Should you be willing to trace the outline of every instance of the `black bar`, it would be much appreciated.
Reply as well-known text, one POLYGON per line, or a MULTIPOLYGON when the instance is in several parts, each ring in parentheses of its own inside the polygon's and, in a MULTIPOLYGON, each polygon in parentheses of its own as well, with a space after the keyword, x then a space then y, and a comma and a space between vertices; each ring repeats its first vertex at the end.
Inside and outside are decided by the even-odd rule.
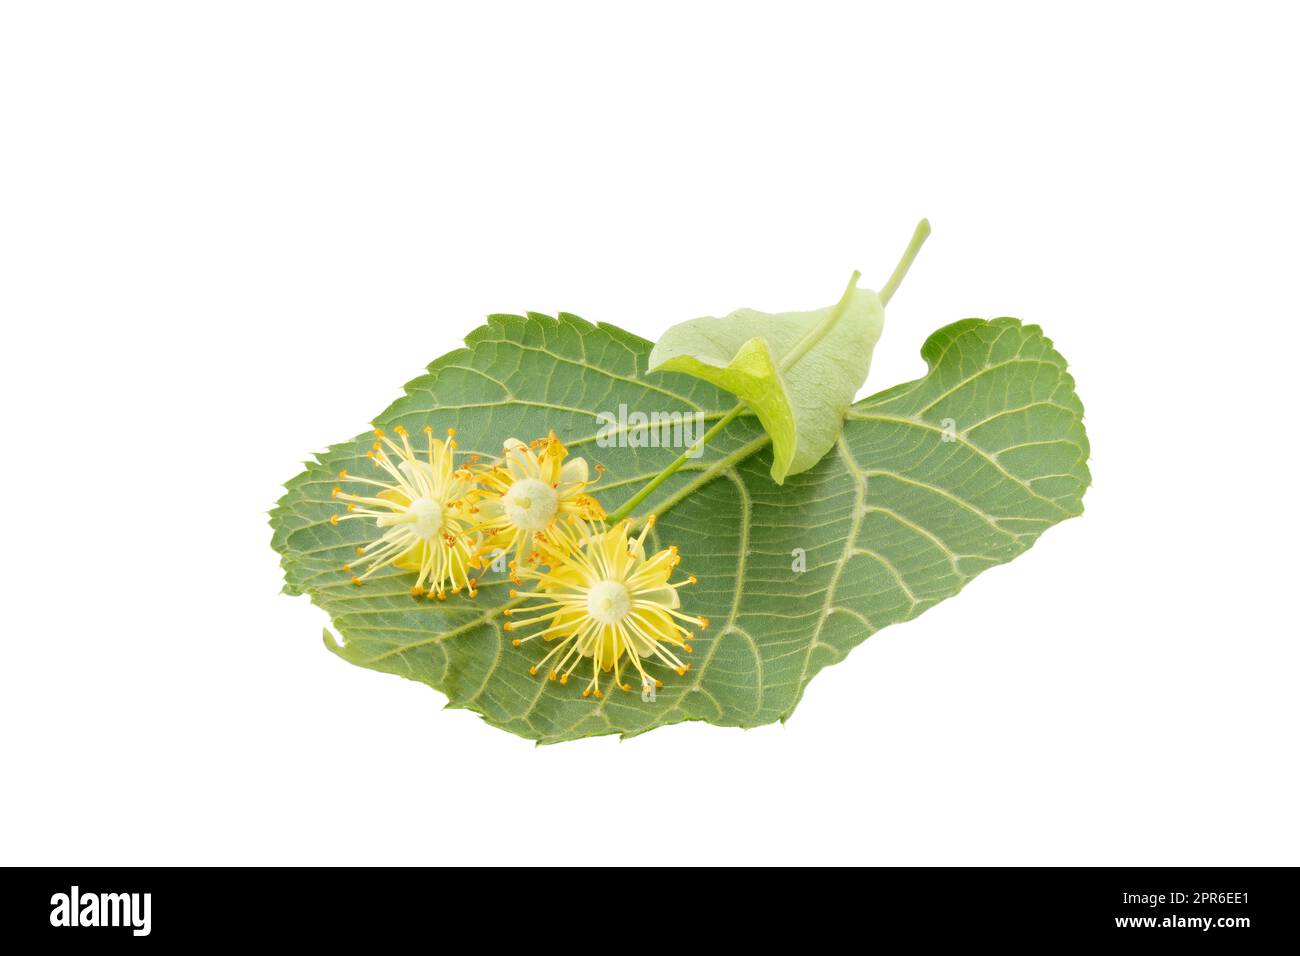
POLYGON ((5 929, 23 935, 38 933, 50 942, 118 943, 245 942, 252 938, 268 942, 408 942, 442 948, 460 932, 475 932, 488 945, 520 945, 519 933, 544 932, 560 945, 567 935, 584 947, 593 928, 625 938, 640 931, 662 939, 730 933, 734 939, 776 940, 781 930, 826 938, 836 931, 856 934, 864 942, 897 934, 919 941, 1060 942, 1128 940, 1182 945, 1202 941, 1234 946, 1291 940, 1296 928, 1292 869, 1171 868, 1167 869, 873 869, 812 874, 751 870, 651 873, 591 868, 534 872, 404 869, 10 868, 2 908, 5 929), (74 886, 81 924, 117 921, 118 926, 70 925, 74 886))

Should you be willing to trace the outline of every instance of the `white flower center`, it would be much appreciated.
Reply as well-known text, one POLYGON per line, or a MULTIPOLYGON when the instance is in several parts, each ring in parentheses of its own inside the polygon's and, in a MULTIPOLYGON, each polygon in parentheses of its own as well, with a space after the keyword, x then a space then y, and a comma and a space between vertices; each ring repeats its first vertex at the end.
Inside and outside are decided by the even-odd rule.
POLYGON ((407 515, 412 516, 411 529, 416 536, 425 540, 434 540, 442 529, 444 518, 443 506, 437 501, 426 497, 420 497, 412 501, 407 509, 407 515))
POLYGON ((629 613, 632 601, 630 592, 621 581, 605 580, 597 583, 589 589, 587 601, 588 611, 591 617, 603 624, 610 625, 617 623, 629 613))
POLYGON ((516 526, 528 532, 542 531, 549 526, 558 509, 559 499, 556 489, 536 478, 523 478, 513 483, 501 500, 507 517, 516 526))

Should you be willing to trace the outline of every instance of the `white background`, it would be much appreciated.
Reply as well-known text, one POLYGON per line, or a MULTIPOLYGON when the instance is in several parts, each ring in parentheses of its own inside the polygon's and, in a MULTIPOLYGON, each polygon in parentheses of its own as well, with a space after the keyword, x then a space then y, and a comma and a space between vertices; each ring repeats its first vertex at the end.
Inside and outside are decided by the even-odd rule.
POLYGON ((6 4, 0 17, 0 321, 3 338, 4 655, 0 659, 0 862, 41 864, 468 862, 1298 864, 1296 546, 1297 84, 1294 11, 1281 4, 658 4, 436 5, 229 3, 6 4), (265 514, 306 455, 363 429, 408 380, 493 311, 568 310, 655 338, 673 321, 738 308, 813 308, 834 300, 853 267, 879 286, 922 214, 935 232, 892 306, 867 391, 918 376, 925 335, 958 317, 1012 315, 1041 324, 1070 361, 1087 413, 1095 480, 1082 517, 1050 530, 1032 550, 911 623, 883 631, 814 681, 790 723, 746 731, 695 724, 542 748, 489 727, 424 686, 346 665, 320 646, 325 615, 303 598, 283 597, 265 514))

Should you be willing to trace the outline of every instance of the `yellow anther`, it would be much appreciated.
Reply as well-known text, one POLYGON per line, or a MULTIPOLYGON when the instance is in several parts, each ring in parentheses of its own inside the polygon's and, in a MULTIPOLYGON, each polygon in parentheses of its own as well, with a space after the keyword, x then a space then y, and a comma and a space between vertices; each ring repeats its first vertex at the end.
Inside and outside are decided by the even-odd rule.
POLYGON ((339 522, 340 517, 337 513, 333 515, 331 515, 329 520, 332 525, 337 526, 339 522))
MULTIPOLYGON (((639 643, 649 641, 659 648, 650 664, 674 669, 682 676, 690 669, 667 648, 694 650, 684 639, 692 636, 685 625, 707 626, 707 619, 684 615, 664 585, 677 549, 659 551, 652 556, 639 546, 658 517, 649 514, 638 520, 640 538, 628 541, 632 523, 626 518, 610 529, 585 531, 585 523, 556 522, 543 528, 521 528, 516 536, 516 555, 527 554, 533 566, 520 557, 509 561, 513 586, 508 592, 511 605, 524 596, 548 601, 539 607, 501 607, 504 629, 529 632, 511 643, 517 647, 537 636, 556 644, 537 664, 560 663, 547 677, 563 684, 584 659, 594 670, 594 679, 576 681, 583 697, 605 698, 603 672, 614 671, 612 683, 623 691, 665 686, 637 664, 640 677, 636 685, 622 679, 620 661, 635 660, 639 643), (578 640, 594 622, 613 631, 613 639, 607 646, 597 641, 578 640), (660 607, 664 613, 652 625, 641 619, 626 621, 634 607, 660 607), (597 557, 619 553, 629 546, 629 564, 613 561, 611 573, 597 557), (513 621, 515 610, 542 612, 513 621), (567 634, 552 637, 562 617, 567 634), (524 592, 521 586, 526 579, 536 591, 524 592), (531 552, 522 542, 534 543, 531 552)), ((563 447, 553 434, 532 444, 563 455, 563 447)), ((591 499, 571 498, 568 513, 578 520, 582 501, 591 499)), ((477 523, 473 529, 490 539, 496 528, 477 523)), ((527 447, 513 442, 507 452, 528 457, 527 447)), ((493 472, 478 471, 481 482, 496 481, 493 472)), ((541 477, 549 485, 555 485, 553 474, 542 470, 541 477)), ((675 587, 699 580, 693 575, 670 586, 675 587)), ((543 458, 546 469, 553 466, 543 458)))
POLYGON ((351 583, 355 586, 361 586, 362 582, 361 577, 355 576, 351 578, 351 583))
MULTIPOLYGON (((512 646, 517 647, 521 646, 522 642, 521 639, 516 638, 511 640, 512 646)), ((535 673, 535 668, 533 672, 535 673)))
POLYGON ((410 592, 411 596, 416 597, 420 597, 424 595, 424 588, 418 585, 416 585, 411 587, 410 592))

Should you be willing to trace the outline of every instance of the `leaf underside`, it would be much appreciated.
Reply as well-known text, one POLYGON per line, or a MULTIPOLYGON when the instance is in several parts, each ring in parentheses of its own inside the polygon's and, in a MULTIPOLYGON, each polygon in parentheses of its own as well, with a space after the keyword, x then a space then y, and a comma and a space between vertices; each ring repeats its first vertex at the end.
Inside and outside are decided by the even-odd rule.
MULTIPOLYGON (((922 348, 929 374, 853 404, 833 453, 779 487, 770 479, 771 453, 764 431, 752 417, 738 418, 697 458, 657 489, 637 512, 659 515, 651 539, 656 548, 676 544, 698 584, 682 591, 685 609, 711 618, 711 626, 693 641, 692 669, 683 679, 667 671, 655 701, 615 690, 599 701, 527 673, 539 651, 512 647, 502 629, 509 585, 499 573, 484 576, 477 599, 418 600, 407 594, 413 575, 388 568, 357 588, 341 568, 369 534, 363 522, 328 523, 340 509, 330 496, 339 469, 368 474, 369 433, 329 449, 290 482, 271 519, 289 593, 305 593, 328 613, 344 644, 326 635, 326 646, 349 662, 427 683, 447 696, 448 706, 472 709, 494 726, 546 743, 616 732, 628 736, 687 719, 746 728, 788 718, 812 677, 882 627, 909 619, 956 592, 977 573, 1021 554, 1053 523, 1080 513, 1089 477, 1082 408, 1064 361, 1037 327, 1002 318, 961 320, 934 333, 922 348)), ((671 373, 642 378, 652 343, 611 326, 531 314, 490 317, 460 349, 438 358, 374 424, 383 427, 457 429, 462 449, 494 458, 506 437, 534 438, 554 429, 575 454, 609 469, 596 494, 611 509, 678 456, 676 447, 600 447, 598 412, 701 412, 712 422, 732 407, 732 396, 696 378, 671 373)), ((647 438, 633 430, 627 444, 647 438)))

